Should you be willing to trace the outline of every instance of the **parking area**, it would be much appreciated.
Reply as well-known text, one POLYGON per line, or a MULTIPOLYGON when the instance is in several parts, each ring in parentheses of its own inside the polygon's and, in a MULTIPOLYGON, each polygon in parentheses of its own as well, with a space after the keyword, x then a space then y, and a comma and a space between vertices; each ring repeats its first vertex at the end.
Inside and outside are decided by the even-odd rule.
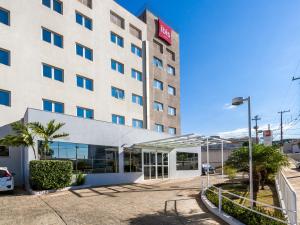
MULTIPOLYGON (((134 184, 100 187, 90 188, 78 190, 68 191, 40 196, 18 195, 0 195, 0 211, 1 217, 0 224, 18 225, 55 224, 90 224, 113 225, 125 224, 128 225, 163 225, 172 224, 176 225, 189 224, 193 225, 198 224, 225 224, 211 215, 201 203, 198 196, 200 189, 200 185, 201 181, 199 177, 192 179, 156 181, 134 184)), ((212 181, 218 179, 216 176, 212 181)))

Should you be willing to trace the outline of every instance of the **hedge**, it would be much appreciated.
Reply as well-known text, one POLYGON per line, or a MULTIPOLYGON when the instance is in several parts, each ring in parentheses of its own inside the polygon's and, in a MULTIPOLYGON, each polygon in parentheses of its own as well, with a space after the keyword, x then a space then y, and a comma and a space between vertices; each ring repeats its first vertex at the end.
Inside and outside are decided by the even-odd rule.
POLYGON ((31 187, 35 190, 44 190, 57 189, 66 187, 70 185, 72 180, 72 172, 73 166, 71 161, 51 160, 32 160, 29 165, 30 171, 30 179, 31 187))
MULTIPOLYGON (((226 213, 230 215, 246 225, 283 225, 286 223, 282 223, 271 219, 261 215, 253 212, 237 205, 227 199, 223 198, 222 201, 222 210, 226 213)), ((273 217, 275 217, 282 220, 286 220, 285 219, 281 212, 276 211, 273 213, 264 209, 260 207, 255 207, 255 210, 273 217)), ((210 202, 211 202, 216 206, 218 206, 219 202, 218 195, 208 190, 207 192, 206 190, 206 196, 210 202)))

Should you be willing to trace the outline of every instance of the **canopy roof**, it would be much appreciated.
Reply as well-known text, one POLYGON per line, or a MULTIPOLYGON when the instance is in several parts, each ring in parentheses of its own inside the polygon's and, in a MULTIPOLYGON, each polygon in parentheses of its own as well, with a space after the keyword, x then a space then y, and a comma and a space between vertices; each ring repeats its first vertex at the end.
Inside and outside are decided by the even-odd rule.
POLYGON ((207 137, 202 135, 192 134, 188 134, 186 135, 178 136, 162 139, 151 141, 134 144, 132 147, 147 148, 158 148, 171 149, 178 148, 195 147, 207 145, 215 145, 223 143, 231 143, 230 141, 217 137, 212 137, 214 136, 207 137))

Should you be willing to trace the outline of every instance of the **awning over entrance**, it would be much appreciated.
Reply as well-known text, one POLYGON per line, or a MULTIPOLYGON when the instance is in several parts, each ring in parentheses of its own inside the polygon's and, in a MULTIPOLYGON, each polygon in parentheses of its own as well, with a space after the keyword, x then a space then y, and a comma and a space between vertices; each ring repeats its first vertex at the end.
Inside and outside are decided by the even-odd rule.
POLYGON ((171 149, 178 148, 197 147, 209 145, 215 145, 225 143, 231 143, 228 140, 217 137, 212 137, 214 136, 207 137, 202 135, 192 134, 186 134, 188 135, 177 136, 169 138, 163 139, 134 144, 132 147, 145 148, 158 148, 171 149))

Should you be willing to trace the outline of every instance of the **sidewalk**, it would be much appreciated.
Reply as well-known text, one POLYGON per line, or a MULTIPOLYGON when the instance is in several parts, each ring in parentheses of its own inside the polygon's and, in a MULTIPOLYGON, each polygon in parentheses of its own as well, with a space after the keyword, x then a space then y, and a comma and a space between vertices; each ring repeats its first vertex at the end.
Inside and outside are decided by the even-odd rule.
POLYGON ((297 197, 297 210, 298 208, 297 216, 298 224, 300 224, 300 170, 295 168, 295 165, 293 164, 292 163, 290 168, 285 168, 283 171, 284 174, 289 182, 296 193, 297 197))

